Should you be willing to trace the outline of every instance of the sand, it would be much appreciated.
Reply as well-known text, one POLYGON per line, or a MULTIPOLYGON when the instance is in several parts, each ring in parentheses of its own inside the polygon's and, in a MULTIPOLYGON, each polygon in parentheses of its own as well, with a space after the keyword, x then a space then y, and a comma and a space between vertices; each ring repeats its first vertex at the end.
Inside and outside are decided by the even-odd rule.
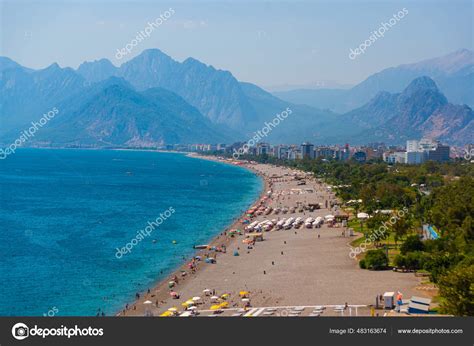
MULTIPOLYGON (((204 289, 215 290, 217 295, 230 294, 228 301, 231 307, 240 308, 244 307, 238 293, 243 290, 250 291, 250 302, 253 307, 333 305, 367 305, 375 304, 376 296, 387 291, 401 291, 406 299, 414 295, 423 296, 424 292, 415 289, 421 280, 412 273, 398 273, 390 271, 372 271, 359 269, 357 261, 350 258, 349 243, 356 238, 342 235, 343 227, 332 228, 324 225, 320 228, 307 229, 303 226, 297 229, 264 232, 264 241, 256 243, 253 249, 248 250, 247 245, 242 243, 244 235, 231 238, 221 234, 211 244, 227 244, 227 253, 217 253, 217 264, 199 263, 196 273, 192 273, 187 267, 182 267, 156 287, 121 312, 122 316, 143 316, 146 312, 156 316, 172 307, 176 307, 181 311, 185 309, 180 304, 195 296, 202 296, 204 303, 198 306, 200 310, 211 307, 210 299, 203 294, 204 289), (179 281, 174 290, 180 294, 180 299, 172 299, 169 294, 168 282, 178 275, 179 281), (180 274, 183 269, 188 273, 183 279, 180 274), (153 304, 143 305, 144 300, 150 300, 153 304), (236 249, 240 256, 233 256, 236 249)), ((263 164, 246 164, 245 166, 264 177, 266 184, 266 191, 272 187, 273 193, 267 205, 273 207, 292 207, 298 204, 322 203, 322 208, 312 212, 308 211, 274 215, 261 215, 252 220, 277 219, 300 216, 304 218, 322 216, 339 213, 338 209, 325 209, 325 201, 336 201, 335 197, 324 185, 313 178, 305 178, 306 185, 297 185, 298 181, 291 174, 297 171, 286 168, 263 164), (292 189, 309 189, 314 192, 299 193, 292 189)), ((245 228, 239 221, 230 228, 245 228)), ((359 310, 366 315, 371 311, 367 308, 359 310)), ((297 172, 302 176, 304 172, 297 172)))

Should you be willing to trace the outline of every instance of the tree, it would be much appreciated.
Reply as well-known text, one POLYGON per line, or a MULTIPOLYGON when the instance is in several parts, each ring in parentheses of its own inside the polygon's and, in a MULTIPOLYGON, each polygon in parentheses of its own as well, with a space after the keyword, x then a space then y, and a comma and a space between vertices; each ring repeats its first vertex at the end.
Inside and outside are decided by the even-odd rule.
POLYGON ((399 218, 397 220, 392 226, 395 236, 395 243, 397 243, 399 239, 406 235, 411 226, 411 223, 408 217, 408 215, 403 216, 405 217, 399 218))
POLYGON ((386 269, 388 265, 388 259, 384 251, 382 250, 369 250, 366 255, 364 259, 364 263, 367 269, 374 270, 379 270, 386 269))
POLYGON ((452 314, 458 316, 474 316, 474 264, 468 265, 459 265, 450 270, 446 274, 441 276, 438 284, 440 295, 444 298, 441 304, 441 310, 443 313, 452 314))
POLYGON ((408 236, 402 245, 401 244, 400 250, 403 255, 407 254, 408 252, 419 251, 423 251, 424 249, 424 245, 422 241, 420 240, 418 235, 411 235, 413 236, 408 236))

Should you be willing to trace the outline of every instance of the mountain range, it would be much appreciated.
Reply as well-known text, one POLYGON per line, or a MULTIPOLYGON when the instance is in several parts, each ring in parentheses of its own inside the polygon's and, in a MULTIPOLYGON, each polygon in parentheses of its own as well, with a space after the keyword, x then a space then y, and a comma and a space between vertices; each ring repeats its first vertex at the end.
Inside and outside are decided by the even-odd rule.
POLYGON ((274 95, 286 101, 318 107, 330 109, 335 112, 343 113, 363 105, 369 101, 381 91, 395 93, 400 92, 414 79, 423 76, 427 76, 433 79, 447 98, 452 102, 458 104, 467 104, 472 108, 474 104, 474 53, 466 49, 462 49, 444 56, 426 60, 411 64, 405 64, 385 69, 370 76, 365 80, 349 89, 325 89, 321 88, 315 89, 298 89, 281 92, 275 92, 274 95))
POLYGON ((414 79, 401 93, 380 92, 364 106, 342 115, 364 130, 351 137, 351 142, 360 143, 367 143, 367 141, 384 141, 388 143, 403 143, 409 139, 425 137, 438 139, 447 143, 474 143, 474 113, 468 105, 454 105, 448 102, 447 98, 441 93, 436 84, 431 78, 425 76, 414 79))
MULTIPOLYGON (((400 143, 407 136, 434 136, 450 143, 472 142, 472 110, 467 106, 456 106, 449 103, 441 91, 436 86, 436 82, 449 91, 448 100, 465 100, 473 95, 463 87, 472 77, 472 66, 466 62, 473 58, 471 51, 461 50, 444 59, 439 58, 404 67, 407 72, 402 78, 400 73, 382 71, 349 90, 316 90, 327 95, 323 102, 315 101, 307 102, 284 100, 277 94, 271 94, 256 85, 239 81, 228 71, 218 70, 191 57, 180 63, 157 49, 149 49, 117 68, 107 59, 82 63, 77 70, 60 67, 55 63, 45 69, 35 70, 24 67, 6 57, 0 57, 0 142, 10 144, 30 122, 38 120, 43 113, 57 106, 60 113, 30 140, 29 144, 48 146, 123 146, 142 147, 181 143, 226 143, 248 139, 288 107, 292 110, 291 115, 271 131, 265 141, 276 143, 299 143, 307 139, 317 144, 355 142, 365 143, 374 136, 380 141, 400 143), (349 112, 339 114, 326 107, 332 96, 336 100, 338 93, 351 93, 353 98, 349 112), (404 123, 395 121, 400 116, 404 117, 404 123), (415 118, 420 121, 411 122, 415 118)), ((335 103, 347 104, 349 98, 335 103)))

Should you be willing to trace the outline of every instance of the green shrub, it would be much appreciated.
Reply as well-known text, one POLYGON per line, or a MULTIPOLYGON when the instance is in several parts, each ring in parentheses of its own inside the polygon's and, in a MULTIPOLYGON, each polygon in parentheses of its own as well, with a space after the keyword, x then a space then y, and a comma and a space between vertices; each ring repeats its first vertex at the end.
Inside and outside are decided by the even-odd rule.
POLYGON ((394 259, 394 265, 399 268, 405 268, 407 267, 406 256, 399 254, 394 259))
POLYGON ((374 270, 379 270, 386 269, 388 265, 388 258, 383 250, 369 250, 366 255, 364 261, 365 259, 365 264, 367 269, 374 270))
POLYGON ((440 276, 439 283, 440 294, 443 298, 441 305, 441 312, 451 314, 458 316, 473 316, 474 312, 474 265, 459 264, 444 274, 445 275, 440 276))
POLYGON ((359 267, 362 269, 366 269, 366 264, 364 259, 363 259, 359 261, 359 267))
POLYGON ((423 251, 424 249, 424 245, 422 241, 420 240, 418 235, 411 235, 413 236, 408 236, 407 238, 401 246, 400 248, 401 254, 405 255, 406 254, 410 252, 419 251, 423 251))

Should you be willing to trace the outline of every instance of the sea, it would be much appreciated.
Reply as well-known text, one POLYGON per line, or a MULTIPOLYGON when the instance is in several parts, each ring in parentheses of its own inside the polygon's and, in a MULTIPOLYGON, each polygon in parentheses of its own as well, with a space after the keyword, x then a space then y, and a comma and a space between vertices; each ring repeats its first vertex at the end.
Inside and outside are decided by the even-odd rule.
POLYGON ((194 245, 207 243, 226 228, 257 199, 263 188, 262 179, 245 168, 189 157, 184 154, 147 151, 114 150, 36 149, 19 149, 0 163, 0 316, 79 316, 114 315, 135 298, 136 292, 143 292, 174 271, 195 253, 194 245))

